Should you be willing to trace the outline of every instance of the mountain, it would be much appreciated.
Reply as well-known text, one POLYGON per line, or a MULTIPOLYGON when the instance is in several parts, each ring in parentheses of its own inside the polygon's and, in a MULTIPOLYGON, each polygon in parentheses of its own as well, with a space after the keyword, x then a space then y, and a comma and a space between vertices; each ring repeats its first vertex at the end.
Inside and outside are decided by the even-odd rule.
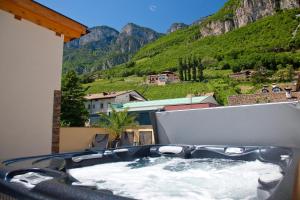
POLYGON ((204 22, 203 26, 200 31, 202 36, 219 35, 244 26, 250 23, 257 21, 257 20, 267 16, 274 15, 277 11, 282 10, 288 9, 299 8, 299 0, 229 0, 220 11, 213 15, 207 18, 204 22))
POLYGON ((78 39, 76 39, 72 41, 65 44, 65 49, 76 49, 86 47, 84 46, 89 45, 88 49, 89 48, 104 48, 109 46, 113 43, 115 42, 118 37, 119 33, 118 31, 110 27, 106 26, 96 26, 98 27, 93 27, 89 29, 90 33, 78 39))
POLYGON ((286 64, 291 64, 296 68, 300 67, 300 32, 299 34, 300 20, 299 15, 300 13, 298 0, 228 0, 222 9, 201 21, 200 24, 196 24, 192 25, 187 28, 176 31, 160 38, 154 42, 143 47, 132 57, 131 62, 136 64, 132 67, 121 65, 113 69, 113 73, 120 76, 133 74, 142 75, 159 72, 166 70, 177 70, 178 60, 180 58, 187 59, 192 56, 200 57, 206 68, 217 69, 239 68, 244 69, 248 69, 257 68, 262 66, 272 70, 276 70, 278 65, 286 66, 286 64))
POLYGON ((202 17, 192 23, 192 25, 199 25, 200 24, 210 16, 212 15, 210 15, 208 16, 202 17))
POLYGON ((184 28, 188 27, 188 25, 183 23, 173 23, 169 29, 168 28, 167 33, 171 33, 184 28))
POLYGON ((63 73, 70 69, 74 69, 80 74, 82 74, 104 69, 110 68, 116 65, 127 62, 132 56, 136 52, 143 46, 154 41, 163 35, 151 29, 139 26, 132 23, 130 23, 122 28, 121 32, 107 26, 100 26, 89 28, 90 33, 80 38, 65 44, 64 48, 63 67, 63 73))

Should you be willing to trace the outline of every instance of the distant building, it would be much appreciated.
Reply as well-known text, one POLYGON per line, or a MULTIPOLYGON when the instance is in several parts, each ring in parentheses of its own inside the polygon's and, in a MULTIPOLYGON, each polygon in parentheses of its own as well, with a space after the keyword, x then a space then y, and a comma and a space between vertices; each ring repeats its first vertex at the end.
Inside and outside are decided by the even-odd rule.
POLYGON ((163 111, 182 110, 193 109, 204 108, 215 107, 219 105, 213 96, 196 96, 198 97, 182 98, 158 100, 139 102, 135 102, 122 104, 114 104, 113 106, 117 109, 122 110, 128 108, 129 112, 137 114, 137 121, 138 121, 140 125, 151 125, 150 116, 150 112, 163 111))
POLYGON ((250 78, 252 76, 253 72, 254 71, 246 70, 242 70, 244 71, 234 73, 229 75, 230 78, 238 80, 246 80, 250 78))
POLYGON ((146 99, 140 94, 136 91, 135 90, 131 90, 129 91, 109 92, 105 92, 94 94, 90 94, 86 96, 85 95, 86 103, 85 101, 85 106, 89 113, 89 118, 90 124, 95 124, 99 122, 100 116, 99 118, 99 113, 108 113, 109 108, 112 103, 119 103, 136 102, 145 101, 146 99))
POLYGON ((280 85, 272 84, 271 88, 266 85, 261 89, 261 93, 253 94, 245 94, 235 95, 228 97, 228 104, 231 105, 242 105, 253 104, 264 103, 281 102, 296 101, 300 100, 300 75, 295 83, 289 84, 282 84, 280 85))
POLYGON ((147 83, 150 84, 164 85, 170 83, 179 82, 179 80, 178 76, 174 73, 170 71, 165 71, 161 73, 162 74, 151 75, 148 76, 147 83))

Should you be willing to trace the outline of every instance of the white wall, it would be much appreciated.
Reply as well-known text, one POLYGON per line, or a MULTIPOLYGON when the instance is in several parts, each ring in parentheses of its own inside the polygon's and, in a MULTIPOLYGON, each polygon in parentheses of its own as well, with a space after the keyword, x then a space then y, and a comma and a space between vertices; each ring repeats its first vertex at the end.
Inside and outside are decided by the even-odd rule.
POLYGON ((107 113, 108 112, 109 104, 113 103, 115 100, 115 98, 110 98, 108 99, 101 99, 93 100, 89 100, 85 102, 85 106, 89 113, 90 114, 97 114, 101 112, 103 113, 107 113), (103 108, 101 109, 100 103, 101 104, 103 104, 103 108), (90 109, 89 107, 90 105, 90 109))
POLYGON ((53 94, 54 90, 60 90, 60 82, 62 61, 63 49, 63 37, 56 36, 54 32, 25 20, 16 20, 14 16, 4 11, 0 10, 0 107, 0 159, 41 154, 47 154, 51 152, 52 130, 53 98, 53 94))
POLYGON ((292 102, 290 103, 275 103, 251 105, 222 107, 206 108, 190 110, 162 112, 156 112, 157 121, 158 141, 161 144, 180 144, 203 145, 236 145, 240 146, 255 145, 279 146, 300 148, 300 103, 292 102))

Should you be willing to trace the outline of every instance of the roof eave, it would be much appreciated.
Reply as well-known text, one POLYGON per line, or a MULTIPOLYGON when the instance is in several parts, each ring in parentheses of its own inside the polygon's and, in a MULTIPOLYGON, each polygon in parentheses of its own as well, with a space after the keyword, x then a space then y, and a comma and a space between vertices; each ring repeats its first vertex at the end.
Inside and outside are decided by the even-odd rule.
POLYGON ((31 22, 49 29, 55 32, 59 36, 64 35, 64 42, 67 42, 71 40, 78 38, 88 33, 86 26, 55 11, 41 4, 31 0, 24 0, 20 1, 16 0, 0 0, 0 9, 8 12, 16 16, 17 19, 25 19, 31 22))

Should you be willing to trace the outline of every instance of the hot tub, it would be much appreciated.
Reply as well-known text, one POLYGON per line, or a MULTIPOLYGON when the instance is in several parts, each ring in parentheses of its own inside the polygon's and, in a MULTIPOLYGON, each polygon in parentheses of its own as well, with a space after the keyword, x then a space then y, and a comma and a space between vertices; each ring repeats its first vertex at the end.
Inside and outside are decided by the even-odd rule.
POLYGON ((297 150, 289 148, 277 147, 247 146, 215 146, 193 145, 152 145, 104 150, 97 150, 93 149, 82 152, 49 155, 8 160, 3 162, 0 169, 0 193, 22 199, 146 199, 282 199, 292 199, 294 182, 296 174, 297 150))

